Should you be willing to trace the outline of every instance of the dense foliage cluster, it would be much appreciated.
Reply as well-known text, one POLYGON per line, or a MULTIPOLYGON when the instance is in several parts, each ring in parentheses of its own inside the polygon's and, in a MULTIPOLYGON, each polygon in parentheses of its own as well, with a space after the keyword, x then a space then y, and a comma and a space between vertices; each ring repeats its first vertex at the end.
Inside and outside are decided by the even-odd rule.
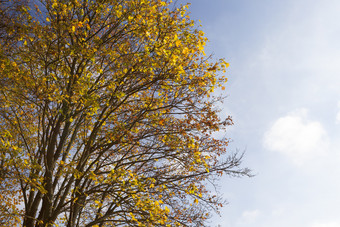
POLYGON ((229 154, 225 160, 220 160, 220 156, 226 153, 227 140, 214 138, 211 134, 233 123, 229 117, 221 120, 214 105, 219 100, 211 95, 215 88, 222 87, 227 79, 218 72, 225 71, 228 65, 225 61, 211 62, 204 52, 206 38, 189 17, 186 11, 187 6, 175 6, 168 0, 58 0, 22 1, 1 0, 0 46, 0 224, 19 224, 27 227, 39 226, 204 226, 210 211, 218 208, 221 204, 220 198, 206 188, 206 184, 222 174, 249 175, 248 169, 239 169, 240 157, 229 154))

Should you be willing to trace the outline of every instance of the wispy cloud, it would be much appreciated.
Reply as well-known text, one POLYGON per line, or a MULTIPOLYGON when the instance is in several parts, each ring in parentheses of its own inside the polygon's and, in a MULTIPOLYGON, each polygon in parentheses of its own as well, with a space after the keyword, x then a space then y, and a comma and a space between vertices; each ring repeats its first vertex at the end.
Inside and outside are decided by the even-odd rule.
POLYGON ((338 222, 320 222, 313 224, 312 227, 340 227, 340 223, 338 222))
POLYGON ((256 209, 254 210, 247 210, 243 212, 241 217, 238 222, 238 225, 243 225, 247 224, 247 225, 255 222, 260 215, 261 214, 260 210, 256 209))
POLYGON ((338 105, 338 111, 336 117, 336 124, 340 124, 340 102, 339 100, 337 107, 338 105))

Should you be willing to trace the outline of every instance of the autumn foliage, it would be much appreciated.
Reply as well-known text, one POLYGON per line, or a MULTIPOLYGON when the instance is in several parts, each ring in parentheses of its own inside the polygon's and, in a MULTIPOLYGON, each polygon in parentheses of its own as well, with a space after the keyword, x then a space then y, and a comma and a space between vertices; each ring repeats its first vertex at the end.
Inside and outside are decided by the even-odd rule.
POLYGON ((211 95, 215 88, 222 87, 226 80, 223 75, 228 65, 223 59, 213 63, 204 53, 206 39, 204 35, 189 17, 185 6, 175 6, 168 0, 108 0, 102 1, 72 0, 8 1, 1 1, 0 14, 6 23, 0 23, 0 225, 48 226, 203 226, 211 211, 218 208, 222 201, 218 195, 208 190, 207 185, 224 173, 231 175, 249 175, 248 169, 239 169, 240 157, 226 152, 228 140, 214 138, 212 134, 233 123, 230 118, 220 119, 215 104, 219 99, 211 95))

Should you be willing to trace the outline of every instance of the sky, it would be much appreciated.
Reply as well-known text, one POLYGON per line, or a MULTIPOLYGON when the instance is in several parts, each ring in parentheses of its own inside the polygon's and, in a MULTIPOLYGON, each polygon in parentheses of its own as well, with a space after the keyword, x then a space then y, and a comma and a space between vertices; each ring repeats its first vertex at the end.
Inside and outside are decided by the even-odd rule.
POLYGON ((228 81, 225 92, 228 96, 221 107, 225 115, 232 115, 235 125, 228 129, 226 136, 232 139, 229 148, 230 153, 237 150, 246 151, 242 166, 251 168, 256 176, 251 178, 222 178, 220 182, 220 190, 229 203, 221 211, 221 217, 215 215, 210 226, 236 227, 340 227, 340 58, 340 0, 333 0, 191 0, 190 10, 192 19, 201 21, 202 29, 210 41, 205 52, 214 54, 215 59, 224 58, 231 64, 227 73, 228 81))

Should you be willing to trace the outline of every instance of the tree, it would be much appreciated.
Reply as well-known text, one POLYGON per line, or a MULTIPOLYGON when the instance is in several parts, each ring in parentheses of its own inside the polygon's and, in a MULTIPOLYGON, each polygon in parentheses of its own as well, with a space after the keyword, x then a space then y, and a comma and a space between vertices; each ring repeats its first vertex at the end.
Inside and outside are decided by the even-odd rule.
POLYGON ((231 118, 219 119, 216 103, 222 99, 211 95, 215 88, 222 87, 227 79, 219 74, 229 66, 223 59, 213 63, 204 53, 205 37, 186 13, 186 6, 174 6, 168 0, 110 0, 103 1, 71 0, 42 0, 29 2, 15 1, 1 2, 0 13, 11 22, 1 28, 0 73, 0 179, 0 223, 21 224, 26 227, 40 226, 204 226, 211 210, 217 210, 222 201, 218 194, 207 189, 207 184, 223 174, 242 176, 250 174, 248 169, 239 168, 241 157, 235 154, 225 154, 228 140, 214 138, 213 133, 232 124, 231 118), (221 161, 220 156, 228 158, 221 161))

